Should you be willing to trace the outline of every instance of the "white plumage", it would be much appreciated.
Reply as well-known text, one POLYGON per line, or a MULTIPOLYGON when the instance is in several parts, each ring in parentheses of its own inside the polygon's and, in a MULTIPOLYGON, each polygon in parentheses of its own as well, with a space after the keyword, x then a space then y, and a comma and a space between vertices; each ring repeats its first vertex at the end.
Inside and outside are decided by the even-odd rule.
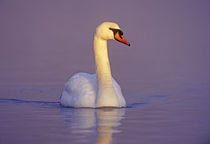
POLYGON ((110 22, 105 22, 97 27, 96 32, 94 38, 94 48, 96 67, 96 74, 80 73, 76 73, 70 78, 66 84, 61 96, 60 101, 61 104, 66 107, 90 107, 94 108, 99 107, 125 107, 126 103, 121 91, 119 84, 115 81, 111 74, 111 70, 108 56, 107 45, 107 40, 117 40, 128 45, 131 45, 123 38, 123 34, 118 25, 114 23, 110 22))
MULTIPOLYGON (((68 81, 65 86, 65 88, 62 93, 62 97, 61 97, 60 101, 63 106, 70 107, 90 107, 95 108, 96 106, 95 101, 96 103, 97 87, 97 83, 96 74, 92 74, 84 73, 80 72, 82 73, 77 73, 72 76, 68 81)), ((114 88, 117 94, 118 100, 120 104, 120 108, 121 107, 125 106, 125 100, 123 96, 122 95, 121 89, 119 85, 116 81, 117 80, 112 79, 114 88)))

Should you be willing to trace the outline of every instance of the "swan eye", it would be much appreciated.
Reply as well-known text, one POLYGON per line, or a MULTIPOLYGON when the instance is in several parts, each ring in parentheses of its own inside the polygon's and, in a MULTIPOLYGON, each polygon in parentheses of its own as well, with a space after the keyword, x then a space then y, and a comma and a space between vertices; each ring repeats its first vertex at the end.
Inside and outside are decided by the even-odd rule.
POLYGON ((120 29, 119 31, 119 35, 123 35, 123 33, 120 29))
POLYGON ((118 32, 121 37, 123 35, 123 33, 120 29, 108 28, 113 31, 114 35, 118 32))

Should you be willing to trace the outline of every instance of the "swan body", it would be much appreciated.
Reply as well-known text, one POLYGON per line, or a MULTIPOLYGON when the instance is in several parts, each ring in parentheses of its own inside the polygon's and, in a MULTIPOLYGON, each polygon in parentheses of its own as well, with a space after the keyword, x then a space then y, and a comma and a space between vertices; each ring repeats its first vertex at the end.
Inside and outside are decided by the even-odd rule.
POLYGON ((121 91, 121 89, 119 85, 113 77, 112 78, 107 48, 107 40, 116 40, 125 44, 130 45, 123 37, 123 34, 119 27, 116 23, 109 22, 105 22, 97 27, 96 32, 94 38, 94 48, 96 68, 96 74, 81 73, 77 73, 72 76, 67 82, 60 98, 60 102, 63 106, 68 107, 89 107, 93 108, 102 107, 125 107, 126 103, 121 91))
MULTIPOLYGON (((80 72, 82 73, 77 73, 72 76, 68 81, 65 86, 65 88, 62 94, 61 101, 61 102, 63 106, 82 107, 96 107, 95 104, 97 93, 97 81, 96 74, 92 74, 84 73, 80 72), (79 88, 79 92, 78 90, 79 88)), ((126 106, 125 105, 125 100, 122 94, 121 89, 119 85, 114 78, 112 79, 114 90, 115 88, 117 98, 119 102, 119 106, 122 107, 126 106)))

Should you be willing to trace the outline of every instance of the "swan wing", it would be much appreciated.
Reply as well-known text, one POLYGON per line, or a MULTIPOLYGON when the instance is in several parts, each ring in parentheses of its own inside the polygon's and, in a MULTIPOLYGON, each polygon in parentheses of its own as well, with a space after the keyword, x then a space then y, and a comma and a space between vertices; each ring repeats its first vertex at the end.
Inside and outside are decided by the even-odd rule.
POLYGON ((97 88, 96 81, 96 76, 95 74, 81 73, 76 73, 68 80, 62 93, 62 95, 60 99, 61 104, 64 106, 69 107, 95 107, 95 101, 97 88))

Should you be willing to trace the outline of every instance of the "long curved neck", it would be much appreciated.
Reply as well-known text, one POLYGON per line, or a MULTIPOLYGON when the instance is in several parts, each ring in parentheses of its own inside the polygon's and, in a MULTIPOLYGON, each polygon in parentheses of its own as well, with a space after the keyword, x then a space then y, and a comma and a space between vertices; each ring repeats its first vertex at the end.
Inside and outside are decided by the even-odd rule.
POLYGON ((96 105, 97 107, 112 106, 114 107, 119 105, 115 90, 114 89, 112 82, 112 78, 109 60, 108 55, 107 44, 107 40, 104 40, 99 37, 98 38, 96 34, 94 37, 94 50, 95 56, 96 70, 97 78, 98 90, 97 94, 96 105))
POLYGON ((107 40, 104 40, 95 36, 94 39, 94 51, 95 55, 96 71, 98 83, 98 86, 101 87, 108 87, 112 86, 112 77, 111 73, 110 64, 108 56, 107 44, 107 40))

